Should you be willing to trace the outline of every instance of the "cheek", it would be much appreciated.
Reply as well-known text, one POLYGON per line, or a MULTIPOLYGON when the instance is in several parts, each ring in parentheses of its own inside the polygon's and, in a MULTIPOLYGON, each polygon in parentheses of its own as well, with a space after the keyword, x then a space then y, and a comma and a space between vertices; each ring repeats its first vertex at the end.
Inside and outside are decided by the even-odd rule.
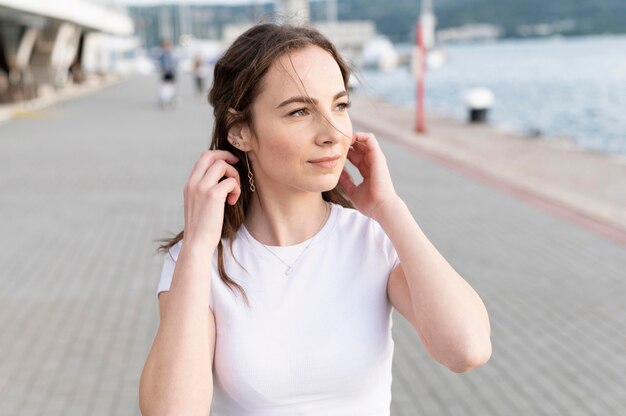
POLYGON ((345 146, 346 150, 352 145, 354 140, 353 137, 354 131, 353 133, 353 129, 350 118, 346 118, 346 121, 342 123, 339 127, 339 130, 343 133, 342 137, 342 141, 345 146))
POLYGON ((343 138, 348 137, 350 141, 352 140, 353 128, 351 120, 348 114, 335 118, 334 123, 335 127, 344 135, 343 138))
POLYGON ((266 131, 260 138, 259 156, 263 166, 266 170, 277 172, 285 170, 290 166, 295 165, 300 163, 303 156, 303 150, 299 147, 299 143, 297 139, 297 132, 291 131, 283 131, 276 129, 273 131, 266 131))

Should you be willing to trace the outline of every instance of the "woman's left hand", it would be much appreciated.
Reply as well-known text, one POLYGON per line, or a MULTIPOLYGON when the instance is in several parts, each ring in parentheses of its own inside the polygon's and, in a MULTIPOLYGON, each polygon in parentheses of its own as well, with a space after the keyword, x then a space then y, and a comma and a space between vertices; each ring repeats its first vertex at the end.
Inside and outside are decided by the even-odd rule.
POLYGON ((346 194, 360 212, 376 220, 383 206, 387 203, 394 203, 398 197, 395 191, 384 155, 374 135, 370 133, 356 132, 353 136, 353 143, 348 152, 347 158, 358 170, 363 178, 362 182, 356 186, 351 176, 344 168, 339 181, 346 194))

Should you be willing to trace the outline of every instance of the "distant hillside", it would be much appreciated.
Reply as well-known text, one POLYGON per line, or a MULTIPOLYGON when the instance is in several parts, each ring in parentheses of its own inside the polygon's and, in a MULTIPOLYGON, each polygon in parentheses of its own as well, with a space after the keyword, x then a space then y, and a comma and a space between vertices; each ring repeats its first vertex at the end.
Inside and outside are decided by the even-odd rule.
MULTIPOLYGON (((472 23, 489 23, 502 27, 504 37, 530 36, 550 32, 571 35, 611 33, 626 33, 626 0, 433 0, 438 30, 472 23)), ((371 19, 375 21, 378 31, 386 35, 394 42, 412 42, 415 23, 420 11, 421 0, 338 0, 338 14, 340 20, 371 19)), ((254 8, 249 4, 235 6, 217 5, 194 5, 190 7, 191 33, 200 38, 219 38, 225 24, 257 20, 263 16, 271 16, 275 4, 259 2, 254 8)), ((180 5, 166 5, 147 7, 129 7, 130 14, 134 18, 136 29, 148 48, 158 45, 161 34, 160 24, 169 20, 173 37, 177 39, 181 32, 180 5)), ((326 1, 310 1, 312 20, 326 20, 326 1)))
MULTIPOLYGON (((523 34, 523 26, 555 23, 559 33, 566 35, 597 34, 604 33, 626 33, 626 0, 433 0, 438 22, 437 29, 453 27, 469 23, 490 23, 503 27, 505 37, 517 37, 523 34)), ((419 12, 420 2, 415 0, 395 0, 391 1, 369 0, 339 0, 338 5, 339 20, 362 19, 375 19, 378 30, 388 36, 395 42, 411 41, 414 25, 419 12)), ((324 19, 326 2, 311 2, 312 18, 324 19)))

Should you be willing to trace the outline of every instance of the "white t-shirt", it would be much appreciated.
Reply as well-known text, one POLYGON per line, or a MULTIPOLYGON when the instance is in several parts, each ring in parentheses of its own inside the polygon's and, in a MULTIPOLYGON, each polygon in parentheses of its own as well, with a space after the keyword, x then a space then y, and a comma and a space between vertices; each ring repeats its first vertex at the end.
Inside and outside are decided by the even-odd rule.
MULTIPOLYGON (((214 386, 212 416, 351 415, 389 416, 390 412, 392 377, 391 373, 394 344, 391 334, 392 310, 386 291, 389 274, 399 264, 397 255, 390 241, 378 223, 355 210, 332 204, 330 216, 309 247, 294 265, 290 274, 285 276, 286 267, 268 248, 289 264, 301 254, 309 241, 286 247, 265 247, 250 235, 244 226, 239 229, 233 243, 234 260, 227 241, 223 240, 225 269, 230 278, 242 286, 251 302, 249 309, 238 290, 233 293, 221 279, 217 270, 217 253, 214 257, 209 305, 216 318, 216 344, 213 370, 214 386)), ((181 241, 166 255, 157 293, 169 289, 181 241)))

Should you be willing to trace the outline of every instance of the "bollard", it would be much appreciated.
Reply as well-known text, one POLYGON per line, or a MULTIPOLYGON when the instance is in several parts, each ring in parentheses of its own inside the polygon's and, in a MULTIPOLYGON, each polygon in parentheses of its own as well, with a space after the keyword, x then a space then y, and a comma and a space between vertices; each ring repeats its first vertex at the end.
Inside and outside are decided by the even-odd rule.
POLYGON ((486 122, 487 118, 487 109, 479 109, 471 108, 469 114, 469 122, 472 123, 482 123, 486 122))
POLYGON ((488 111, 492 106, 494 102, 494 96, 491 90, 484 88, 474 88, 464 92, 461 97, 469 111, 468 116, 468 121, 471 123, 486 123, 488 111))

